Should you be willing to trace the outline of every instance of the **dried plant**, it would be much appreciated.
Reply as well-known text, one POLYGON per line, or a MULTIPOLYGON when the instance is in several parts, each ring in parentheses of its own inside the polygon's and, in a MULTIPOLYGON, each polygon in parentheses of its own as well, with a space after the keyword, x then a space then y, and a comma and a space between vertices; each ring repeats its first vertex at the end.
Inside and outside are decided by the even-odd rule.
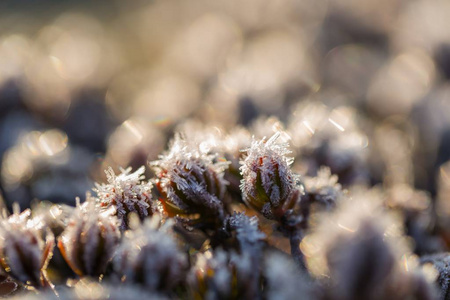
POLYGON ((86 200, 83 204, 79 204, 79 198, 75 211, 68 221, 67 227, 59 238, 58 246, 65 260, 73 271, 80 276, 87 276, 98 277, 104 273, 109 262, 111 260, 120 237, 119 224, 117 218, 113 216, 114 212, 113 208, 106 211, 102 210, 98 207, 94 198, 87 194, 86 200))

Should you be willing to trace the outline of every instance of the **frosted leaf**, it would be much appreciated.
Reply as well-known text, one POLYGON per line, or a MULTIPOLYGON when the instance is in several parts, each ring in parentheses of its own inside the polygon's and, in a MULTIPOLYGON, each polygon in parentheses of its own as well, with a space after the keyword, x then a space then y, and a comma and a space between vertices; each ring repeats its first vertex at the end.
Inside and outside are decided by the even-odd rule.
POLYGON ((120 221, 120 228, 122 231, 128 229, 128 220, 130 213, 136 213, 139 217, 142 220, 151 215, 157 210, 157 203, 151 199, 151 195, 152 183, 144 181, 144 177, 145 167, 143 166, 131 174, 131 168, 125 169, 121 169, 121 173, 118 175, 115 174, 112 168, 108 168, 105 172, 107 176, 107 183, 101 184, 96 184, 96 188, 94 190, 102 207, 107 208, 114 207, 118 218, 120 221))
POLYGON ((120 237, 119 222, 114 215, 114 206, 107 210, 103 210, 96 204, 96 200, 88 194, 84 203, 81 206, 78 201, 76 208, 69 220, 68 225, 58 240, 58 246, 64 258, 73 271, 80 276, 98 276, 104 273, 107 265, 111 259, 120 237))
POLYGON ((169 291, 180 283, 184 278, 187 267, 187 260, 184 254, 179 250, 177 245, 170 233, 171 222, 166 222, 161 228, 157 229, 160 220, 156 215, 150 219, 146 220, 143 225, 131 231, 127 231, 123 240, 116 252, 114 260, 114 270, 118 274, 128 283, 141 285, 145 288, 152 291, 169 291))
POLYGON ((25 284, 35 287, 44 286, 49 284, 46 276, 46 271, 47 265, 53 253, 54 243, 54 237, 51 231, 45 227, 42 216, 38 215, 31 218, 31 211, 27 209, 20 214, 18 207, 15 207, 12 215, 0 221, 0 255, 2 258, 2 271, 25 284))
POLYGON ((223 172, 228 166, 228 162, 221 161, 217 162, 216 155, 205 152, 191 141, 187 141, 178 133, 172 142, 168 152, 160 156, 160 160, 149 163, 156 172, 156 186, 161 195, 161 200, 163 208, 166 214, 171 217, 179 215, 189 219, 189 215, 198 214, 201 220, 194 220, 206 223, 214 223, 223 219, 224 212, 223 199, 227 183, 223 177, 223 172))
POLYGON ((294 203, 289 203, 291 200, 295 202, 291 197, 293 193, 297 188, 297 178, 292 172, 289 167, 294 160, 286 156, 291 153, 287 148, 288 144, 284 143, 279 144, 277 141, 281 133, 278 132, 269 139, 253 140, 250 148, 244 150, 247 154, 240 169, 243 177, 241 184, 241 188, 244 200, 246 204, 255 209, 269 218, 280 218, 281 216, 275 216, 274 212, 276 208, 281 207, 290 206, 294 203))

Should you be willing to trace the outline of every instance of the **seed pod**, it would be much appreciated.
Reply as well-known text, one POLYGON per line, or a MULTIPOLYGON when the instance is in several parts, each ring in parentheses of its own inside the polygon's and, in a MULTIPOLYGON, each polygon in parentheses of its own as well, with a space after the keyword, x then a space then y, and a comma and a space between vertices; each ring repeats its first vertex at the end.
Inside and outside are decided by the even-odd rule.
POLYGON ((124 170, 122 168, 120 175, 116 176, 111 167, 105 171, 107 178, 107 184, 96 184, 96 188, 94 190, 97 194, 98 200, 101 206, 106 208, 113 207, 115 208, 116 214, 120 222, 120 230, 124 231, 129 228, 128 219, 130 213, 136 213, 142 222, 147 217, 153 214, 156 209, 154 202, 152 207, 151 193, 152 183, 143 181, 144 177, 145 167, 143 166, 130 175, 131 168, 124 170))
POLYGON ((156 173, 156 187, 161 195, 160 199, 165 213, 170 217, 179 216, 184 217, 192 225, 204 226, 217 223, 220 224, 224 214, 224 206, 222 201, 226 188, 226 182, 223 178, 223 171, 228 166, 228 162, 213 162, 215 155, 205 154, 197 145, 191 145, 179 135, 176 135, 174 140, 167 154, 160 157, 160 160, 151 163, 156 173))
POLYGON ((143 225, 133 230, 125 232, 125 236, 114 257, 113 264, 115 272, 120 275, 123 281, 132 284, 139 284, 151 291, 169 291, 180 283, 184 278, 187 267, 187 260, 183 253, 179 251, 176 243, 167 231, 167 227, 171 224, 167 224, 159 230, 156 229, 155 223, 159 223, 159 218, 155 216, 151 219, 147 220, 143 225))
POLYGON ((242 163, 241 170, 243 177, 241 184, 241 188, 244 200, 246 204, 264 215, 266 218, 279 220, 283 217, 287 210, 292 209, 298 199, 298 194, 294 192, 298 190, 297 185, 297 179, 290 169, 293 159, 285 156, 291 152, 287 148, 287 144, 277 144, 275 143, 280 134, 276 132, 269 140, 253 141, 251 147, 247 150, 247 156, 242 163))
POLYGON ((95 199, 87 195, 86 202, 81 205, 78 203, 75 211, 70 219, 67 227, 59 239, 58 246, 64 258, 73 271, 80 276, 90 276, 97 277, 104 273, 107 265, 113 255, 115 248, 119 241, 120 233, 118 227, 118 221, 111 211, 105 211, 96 206, 95 199))
POLYGON ((43 229, 44 224, 39 216, 31 218, 31 210, 26 210, 19 214, 18 209, 14 209, 16 210, 9 218, 5 219, 0 222, 0 266, 3 272, 27 285, 35 287, 51 285, 46 278, 45 270, 53 253, 54 241, 54 237, 52 233, 49 229, 43 229))

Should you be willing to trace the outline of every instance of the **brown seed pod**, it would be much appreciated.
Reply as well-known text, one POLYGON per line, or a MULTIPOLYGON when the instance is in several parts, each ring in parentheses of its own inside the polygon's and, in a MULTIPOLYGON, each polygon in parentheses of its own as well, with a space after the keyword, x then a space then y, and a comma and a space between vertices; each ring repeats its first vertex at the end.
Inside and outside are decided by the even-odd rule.
POLYGON ((58 246, 64 258, 73 271, 80 276, 89 276, 98 277, 104 272, 108 263, 112 258, 115 248, 119 241, 120 233, 118 227, 118 221, 111 210, 105 211, 96 206, 95 199, 87 195, 87 201, 81 205, 78 203, 75 211, 70 219, 67 227, 58 240, 58 246))

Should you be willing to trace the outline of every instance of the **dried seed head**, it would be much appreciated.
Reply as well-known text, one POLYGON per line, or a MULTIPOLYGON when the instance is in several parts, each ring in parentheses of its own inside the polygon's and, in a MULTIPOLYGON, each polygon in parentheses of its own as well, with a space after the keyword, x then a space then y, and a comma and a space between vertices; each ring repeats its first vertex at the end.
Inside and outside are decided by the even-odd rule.
POLYGON ((58 246, 64 258, 73 271, 80 276, 92 276, 97 277, 104 272, 108 263, 112 258, 115 248, 119 241, 120 235, 118 227, 119 222, 113 214, 113 209, 107 210, 100 209, 96 204, 96 200, 88 194, 85 202, 81 205, 78 203, 74 212, 70 219, 67 227, 59 239, 58 246))
POLYGON ((248 205, 264 215, 267 219, 280 219, 284 214, 287 209, 291 209, 297 199, 293 199, 294 193, 297 188, 297 179, 290 169, 293 159, 286 156, 291 152, 287 148, 287 144, 277 144, 276 141, 281 134, 277 133, 268 140, 264 139, 258 141, 254 140, 250 148, 246 149, 247 155, 241 168, 241 173, 243 177, 241 184, 241 188, 244 200, 248 205))
POLYGON ((180 216, 188 218, 191 224, 208 224, 220 222, 224 214, 224 206, 222 201, 226 188, 226 182, 223 178, 223 172, 229 163, 225 161, 215 162, 216 156, 207 153, 198 146, 186 140, 177 134, 168 152, 164 155, 160 156, 160 160, 150 163, 154 169, 156 174, 156 185, 158 190, 161 195, 161 200, 164 211, 169 217, 180 216), (198 214, 195 218, 192 214, 198 214))
POLYGON ((188 281, 192 298, 197 299, 258 299, 259 292, 260 270, 254 266, 248 254, 240 254, 218 250, 213 254, 210 252, 198 255, 196 264, 191 270, 188 276, 188 281))
POLYGON ((180 283, 184 279, 187 266, 187 260, 184 254, 180 252, 176 243, 170 235, 168 228, 171 226, 171 222, 165 224, 158 231, 155 224, 159 222, 159 217, 155 216, 145 221, 143 225, 133 230, 126 232, 123 240, 116 252, 113 262, 115 272, 120 275, 123 281, 133 284, 139 284, 152 291, 169 291, 180 283))
POLYGON ((0 257, 2 258, 0 262, 1 268, 5 273, 27 285, 36 287, 49 285, 45 272, 48 262, 53 254, 54 242, 54 237, 52 233, 49 229, 44 229, 44 224, 39 216, 31 218, 31 210, 26 210, 19 214, 18 209, 15 208, 15 212, 6 219, 0 221, 0 257))
POLYGON ((108 183, 104 184, 96 184, 96 188, 94 190, 97 194, 98 200, 102 207, 108 208, 113 206, 115 208, 117 217, 121 221, 120 228, 122 231, 129 228, 128 219, 130 213, 136 213, 139 217, 141 221, 145 218, 153 214, 156 209, 156 204, 152 202, 151 195, 152 183, 143 181, 144 177, 145 167, 143 166, 131 174, 131 168, 121 170, 121 174, 115 175, 114 171, 110 168, 105 171, 108 183))

